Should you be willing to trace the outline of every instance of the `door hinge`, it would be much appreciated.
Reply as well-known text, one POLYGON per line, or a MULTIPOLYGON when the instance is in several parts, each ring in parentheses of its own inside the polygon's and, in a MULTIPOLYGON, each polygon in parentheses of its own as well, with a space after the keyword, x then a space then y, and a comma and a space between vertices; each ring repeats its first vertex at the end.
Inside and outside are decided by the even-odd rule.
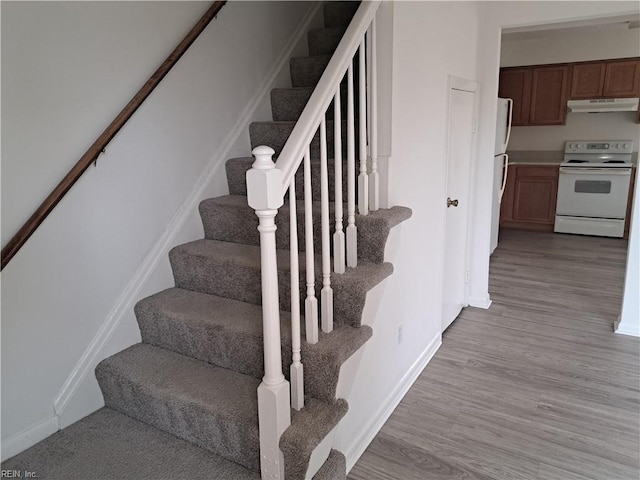
POLYGON ((475 117, 473 117, 472 122, 472 133, 476 133, 477 131, 477 118, 475 117))
POLYGON ((468 284, 470 280, 470 273, 471 272, 467 271, 465 273, 465 284, 468 284))

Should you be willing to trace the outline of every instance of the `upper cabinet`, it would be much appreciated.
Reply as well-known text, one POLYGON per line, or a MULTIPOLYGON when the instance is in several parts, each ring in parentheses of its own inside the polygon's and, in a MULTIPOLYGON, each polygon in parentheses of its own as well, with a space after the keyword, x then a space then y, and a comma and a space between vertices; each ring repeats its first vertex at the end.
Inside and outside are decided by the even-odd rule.
POLYGON ((512 125, 516 126, 537 125, 559 125, 565 123, 569 75, 570 71, 568 65, 555 65, 551 66, 509 68, 501 69, 500 75, 499 92, 500 97, 514 99, 512 125))
POLYGON ((604 61, 574 64, 572 68, 572 77, 570 95, 571 99, 623 98, 640 96, 640 60, 604 61))
POLYGON ((603 94, 604 97, 635 97, 640 96, 640 60, 633 60, 629 61, 625 61, 607 62, 603 94))
POLYGON ((513 100, 512 125, 516 126, 529 125, 529 118, 531 94, 531 88, 532 70, 529 68, 515 68, 513 69, 503 69, 500 74, 499 89, 499 97, 504 98, 510 98, 513 100))
POLYGON ((529 125, 561 125, 565 124, 567 109, 567 98, 569 74, 569 68, 566 64, 561 66, 537 67, 532 69, 532 86, 531 103, 529 121, 529 125))
POLYGON ((599 63, 579 64, 573 65, 572 70, 572 78, 570 96, 571 99, 592 99, 602 97, 605 79, 606 65, 604 62, 597 62, 599 63))
MULTIPOLYGON (((513 112, 512 125, 517 126, 548 125, 564 125, 566 121, 567 100, 611 98, 640 97, 640 58, 601 61, 504 68, 500 69, 499 97, 513 99, 513 112)), ((640 112, 637 120, 640 124, 640 112)))

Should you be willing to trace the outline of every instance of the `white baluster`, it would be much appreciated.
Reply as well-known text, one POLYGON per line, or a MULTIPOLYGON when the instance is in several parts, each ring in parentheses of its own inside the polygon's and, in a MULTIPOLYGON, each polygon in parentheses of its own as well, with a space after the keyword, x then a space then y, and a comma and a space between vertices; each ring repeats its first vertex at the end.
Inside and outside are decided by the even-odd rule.
POLYGON ((314 344, 318 342, 318 306, 315 294, 314 246, 313 241, 313 227, 312 202, 310 152, 307 146, 304 158, 304 181, 305 235, 306 273, 307 295, 305 301, 306 339, 308 343, 314 344))
POLYGON ((343 200, 342 155, 341 110, 340 87, 339 85, 337 91, 334 97, 334 148, 335 170, 335 231, 333 236, 334 252, 334 271, 340 274, 345 273, 345 236, 343 230, 343 200))
POLYGON ((322 269, 323 287, 321 291, 322 332, 328 333, 333 330, 333 292, 330 279, 331 271, 330 246, 329 196, 328 177, 327 142, 326 135, 326 121, 324 115, 321 120, 320 131, 321 182, 321 227, 322 269))
POLYGON ((291 328, 292 350, 292 363, 290 367, 291 397, 291 404, 292 408, 299 410, 304 407, 304 383, 303 364, 301 363, 300 302, 299 279, 299 262, 297 222, 295 181, 295 177, 291 182, 289 190, 290 216, 290 269, 291 291, 291 328))
POLYGON ((369 66, 369 125, 369 146, 371 162, 371 172, 369 175, 369 209, 376 212, 379 208, 379 175, 378 171, 377 134, 377 59, 376 20, 374 15, 367 37, 369 41, 369 53, 370 57, 369 66))
POLYGON ((347 73, 347 174, 348 192, 346 240, 347 264, 348 267, 357 267, 357 229, 355 223, 355 138, 354 115, 353 67, 350 63, 347 73))
POLYGON ((369 198, 368 189, 367 159, 366 150, 367 145, 366 114, 366 108, 367 104, 366 93, 365 41, 363 37, 359 49, 359 142, 359 150, 360 172, 358 179, 358 208, 361 215, 368 215, 368 202, 369 198))
POLYGON ((276 231, 275 218, 278 208, 283 205, 282 176, 272 160, 274 150, 263 145, 252 150, 256 160, 246 176, 248 203, 256 212, 259 222, 262 282, 262 295, 265 374, 258 388, 258 405, 261 469, 263 478, 284 479, 284 462, 282 453, 279 448, 280 435, 290 426, 290 394, 289 385, 282 372, 280 333, 280 319, 275 231, 276 231))

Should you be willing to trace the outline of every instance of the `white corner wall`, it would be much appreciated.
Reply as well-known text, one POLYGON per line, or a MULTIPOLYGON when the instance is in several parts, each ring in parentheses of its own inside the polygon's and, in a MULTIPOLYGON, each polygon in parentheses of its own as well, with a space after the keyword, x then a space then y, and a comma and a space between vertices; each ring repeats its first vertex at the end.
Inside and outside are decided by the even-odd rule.
MULTIPOLYGON (((293 48, 298 55, 304 52, 304 42, 293 42, 315 7, 313 2, 229 2, 99 158, 97 166, 89 169, 2 273, 2 457, 7 458, 103 405, 93 372, 96 361, 140 340, 133 312, 134 301, 174 284, 165 252, 173 245, 202 237, 197 208, 199 199, 227 193, 223 164, 229 157, 250 155, 248 122, 270 119, 268 92, 270 87, 288 85, 288 59, 293 48)), ((2 2, 2 241, 3 245, 196 22, 210 4, 206 2, 2 2)))
POLYGON ((628 247, 627 262, 623 301, 620 319, 616 329, 616 333, 630 335, 640 337, 640 224, 640 189, 638 186, 640 182, 636 181, 632 214, 631 230, 628 247))
POLYGON ((347 456, 347 469, 351 468, 388 416, 440 345, 441 333, 442 253, 444 249, 444 232, 448 98, 449 74, 474 81, 476 69, 476 38, 478 26, 478 4, 473 2, 411 2, 397 1, 382 4, 393 11, 392 148, 389 164, 391 182, 390 189, 391 204, 411 207, 413 216, 392 231, 387 248, 386 260, 394 263, 394 273, 368 295, 365 313, 366 323, 373 325, 374 335, 364 348, 357 377, 348 398, 350 409, 340 426, 335 446, 347 456), (398 328, 402 326, 402 340, 398 343, 398 328))
POLYGON ((475 196, 473 220, 473 231, 471 267, 470 294, 471 298, 488 298, 488 280, 489 264, 491 204, 493 185, 493 160, 495 140, 495 128, 497 108, 498 78, 500 63, 501 35, 502 28, 530 26, 609 17, 638 13, 640 8, 637 2, 597 1, 563 1, 545 2, 511 1, 507 2, 484 2, 480 3, 481 15, 477 54, 478 76, 481 86, 478 154, 475 178, 475 196))

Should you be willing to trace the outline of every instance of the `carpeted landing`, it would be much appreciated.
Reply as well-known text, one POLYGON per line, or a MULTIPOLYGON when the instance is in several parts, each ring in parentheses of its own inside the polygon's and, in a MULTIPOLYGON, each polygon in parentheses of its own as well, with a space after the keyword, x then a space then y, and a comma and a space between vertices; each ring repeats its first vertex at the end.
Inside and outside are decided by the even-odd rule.
MULTIPOLYGON (((245 174, 253 158, 229 159, 226 170, 230 195, 202 201, 199 209, 206 237, 174 248, 168 253, 176 285, 140 301, 134 308, 143 341, 100 362, 95 373, 107 406, 2 464, 3 469, 36 472, 38 479, 206 479, 211 480, 252 479, 260 477, 257 389, 263 372, 263 355, 259 237, 255 213, 247 206, 245 174)), ((300 412, 292 411, 292 425, 282 436, 280 445, 285 461, 286 480, 305 480, 312 452, 348 412, 347 402, 335 396, 341 365, 369 340, 373 332, 369 326, 362 326, 362 314, 368 292, 393 272, 392 264, 384 262, 385 245, 391 228, 412 216, 409 208, 395 207, 356 217, 358 232, 358 266, 341 275, 331 274, 334 297, 334 332, 320 334, 320 340, 315 346, 302 342, 306 404, 300 412)), ((273 122, 259 122, 250 127, 251 146, 267 144, 280 151, 356 8, 357 2, 329 2, 324 5, 325 28, 308 32, 310 57, 291 59, 292 88, 274 90, 272 97, 273 122)), ((291 356, 290 251, 278 250, 278 273, 281 315, 283 370, 288 377, 291 356)), ((313 478, 320 480, 342 480, 346 477, 344 456, 334 450, 313 478)), ((277 218, 277 248, 286 248, 289 243, 289 208, 283 207, 277 218)), ((314 251, 320 252, 320 202, 314 202, 314 251)), ((319 198, 318 154, 314 144, 312 156, 313 198, 319 198)), ((306 295, 305 255, 300 255, 300 292, 303 303, 306 295)), ((317 258, 315 292, 320 299, 321 273, 317 258)), ((300 246, 304 248, 303 216, 299 214, 300 246)), ((335 181, 331 167, 330 185, 335 181)))

